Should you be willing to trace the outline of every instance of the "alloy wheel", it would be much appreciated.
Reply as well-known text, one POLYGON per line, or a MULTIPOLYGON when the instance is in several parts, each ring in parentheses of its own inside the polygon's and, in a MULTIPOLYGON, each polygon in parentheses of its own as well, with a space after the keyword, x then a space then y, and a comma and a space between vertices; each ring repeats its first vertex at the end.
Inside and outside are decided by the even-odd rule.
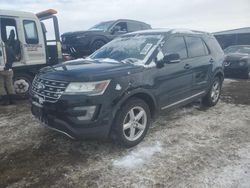
POLYGON ((123 122, 123 133, 126 139, 130 141, 134 141, 141 137, 146 128, 147 122, 147 115, 145 111, 142 107, 137 106, 130 109, 130 110, 125 117, 124 121, 123 122))
POLYGON ((212 102, 216 102, 219 98, 221 90, 220 82, 217 80, 213 83, 211 93, 211 96, 212 102))

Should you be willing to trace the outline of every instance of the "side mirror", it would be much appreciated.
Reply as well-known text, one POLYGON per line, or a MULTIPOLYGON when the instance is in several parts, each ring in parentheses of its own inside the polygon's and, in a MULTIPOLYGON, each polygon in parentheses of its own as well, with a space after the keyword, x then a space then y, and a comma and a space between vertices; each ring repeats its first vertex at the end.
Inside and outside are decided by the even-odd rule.
POLYGON ((172 53, 174 54, 169 54, 164 56, 163 59, 162 59, 158 61, 155 61, 158 63, 156 63, 158 68, 162 68, 164 65, 165 64, 170 64, 179 63, 181 61, 180 56, 178 53, 172 53))
POLYGON ((180 60, 180 55, 178 53, 174 53, 172 54, 171 54, 164 56, 163 61, 165 64, 169 64, 178 63, 182 60, 180 60))

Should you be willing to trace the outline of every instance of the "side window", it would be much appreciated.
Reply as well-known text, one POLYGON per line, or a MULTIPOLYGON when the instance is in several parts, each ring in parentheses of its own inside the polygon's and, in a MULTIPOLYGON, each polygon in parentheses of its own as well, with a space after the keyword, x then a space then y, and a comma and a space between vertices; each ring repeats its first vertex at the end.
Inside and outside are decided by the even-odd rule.
POLYGON ((129 22, 127 23, 128 31, 129 32, 131 32, 141 30, 141 25, 139 23, 133 22, 129 22))
POLYGON ((1 18, 1 37, 0 37, 5 44, 6 46, 6 52, 7 56, 12 57, 13 60, 15 61, 19 61, 21 58, 21 47, 20 42, 18 38, 17 28, 16 25, 16 21, 15 19, 7 18, 1 18))
POLYGON ((166 42, 164 47, 163 48, 163 52, 166 56, 166 54, 177 53, 179 54, 181 59, 183 59, 187 58, 187 53, 186 46, 184 40, 184 38, 182 37, 173 37, 169 39, 166 42))
POLYGON ((207 55, 205 51, 204 45, 205 45, 201 38, 197 37, 185 37, 186 42, 188 50, 188 56, 191 57, 196 57, 203 56, 207 55))
POLYGON ((126 22, 121 22, 117 23, 114 27, 118 29, 118 31, 128 32, 126 31, 128 31, 127 24, 126 22))
POLYGON ((16 21, 14 19, 6 18, 1 18, 1 35, 2 41, 6 43, 6 42, 12 40, 16 40, 17 42, 18 38, 16 26, 16 21))
POLYGON ((37 29, 35 21, 29 20, 24 20, 23 23, 24 27, 25 39, 27 44, 38 44, 39 41, 38 36, 37 29))

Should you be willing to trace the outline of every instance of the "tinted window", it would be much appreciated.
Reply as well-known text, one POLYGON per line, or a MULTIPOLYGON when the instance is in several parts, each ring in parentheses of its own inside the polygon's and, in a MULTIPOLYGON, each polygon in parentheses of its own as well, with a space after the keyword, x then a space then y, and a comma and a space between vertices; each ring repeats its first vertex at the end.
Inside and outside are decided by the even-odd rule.
POLYGON ((163 50, 164 55, 165 54, 178 53, 180 55, 181 59, 187 58, 187 53, 186 46, 184 40, 184 38, 182 37, 175 37, 168 39, 166 42, 166 44, 163 50))
POLYGON ((237 45, 249 45, 250 43, 250 33, 245 33, 243 34, 238 34, 237 37, 237 45))
POLYGON ((129 32, 141 30, 141 27, 139 23, 133 22, 129 22, 127 23, 128 31, 129 32))
POLYGON ((128 31, 127 24, 126 22, 121 22, 117 23, 114 27, 118 29, 118 31, 122 31, 127 32, 128 31))
POLYGON ((250 45, 248 46, 231 46, 225 49, 224 52, 227 53, 246 53, 250 54, 250 45))
POLYGON ((113 21, 108 21, 106 22, 102 22, 90 28, 89 30, 106 30, 115 22, 113 21))
POLYGON ((204 45, 202 39, 198 37, 185 37, 188 50, 188 53, 189 57, 195 57, 207 55, 205 51, 204 45))
POLYGON ((39 40, 38 41, 38 36, 37 29, 35 21, 27 20, 25 20, 24 22, 23 20, 24 28, 26 43, 29 44, 38 44, 39 40))

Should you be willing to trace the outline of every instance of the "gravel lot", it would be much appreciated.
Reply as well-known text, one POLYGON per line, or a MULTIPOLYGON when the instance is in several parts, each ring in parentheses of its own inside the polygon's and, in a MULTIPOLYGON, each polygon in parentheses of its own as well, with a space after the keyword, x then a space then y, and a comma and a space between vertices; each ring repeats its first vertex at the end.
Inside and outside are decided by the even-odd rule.
POLYGON ((1 107, 0 112, 0 187, 20 188, 25 187, 100 187, 199 187, 250 187, 250 80, 242 80, 226 79, 224 83, 223 94, 220 102, 214 108, 206 109, 200 108, 198 103, 167 113, 163 113, 157 120, 142 143, 131 149, 120 148, 107 141, 73 141, 59 134, 41 127, 30 113, 30 108, 27 101, 20 101, 17 106, 1 107))

